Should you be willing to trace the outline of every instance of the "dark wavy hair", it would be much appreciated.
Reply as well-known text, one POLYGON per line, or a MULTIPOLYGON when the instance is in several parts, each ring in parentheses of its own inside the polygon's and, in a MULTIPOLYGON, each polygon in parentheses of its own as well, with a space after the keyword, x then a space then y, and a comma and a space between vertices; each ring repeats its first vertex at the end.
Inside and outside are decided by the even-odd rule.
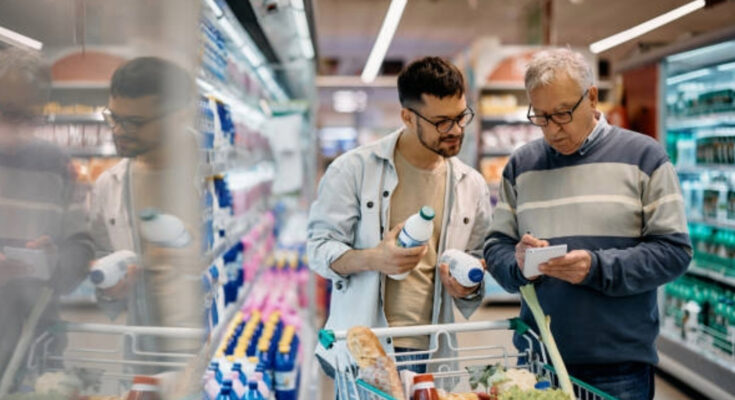
POLYGON ((399 99, 402 106, 407 107, 414 105, 423 103, 422 94, 432 95, 441 99, 448 96, 462 96, 465 92, 465 82, 462 74, 458 68, 445 59, 440 57, 424 57, 413 62, 405 67, 398 77, 398 84, 399 99))
POLYGON ((159 96, 163 103, 172 108, 182 107, 188 104, 193 97, 194 89, 193 80, 186 70, 174 63, 157 57, 140 57, 126 62, 115 71, 112 77, 110 85, 110 96, 115 97, 136 98, 153 95, 159 96))

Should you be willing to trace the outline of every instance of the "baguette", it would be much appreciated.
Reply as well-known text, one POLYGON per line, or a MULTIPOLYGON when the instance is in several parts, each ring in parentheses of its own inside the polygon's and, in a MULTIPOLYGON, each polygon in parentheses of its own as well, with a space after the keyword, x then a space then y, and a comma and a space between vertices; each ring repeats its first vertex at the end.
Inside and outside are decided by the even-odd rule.
POLYGON ((356 326, 349 330, 347 336, 347 345, 350 352, 360 368, 360 377, 368 383, 400 400, 405 400, 401 383, 395 364, 391 358, 387 356, 380 342, 373 332, 369 328, 362 326, 356 326))

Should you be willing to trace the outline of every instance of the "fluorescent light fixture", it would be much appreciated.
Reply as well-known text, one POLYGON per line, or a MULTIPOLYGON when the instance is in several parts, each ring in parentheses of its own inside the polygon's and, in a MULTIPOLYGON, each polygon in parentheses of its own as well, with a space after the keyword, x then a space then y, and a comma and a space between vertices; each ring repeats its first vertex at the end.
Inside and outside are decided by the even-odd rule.
POLYGON ((240 47, 245 43, 241 35, 227 18, 220 19, 222 29, 229 35, 233 43, 234 47, 240 47))
POLYGON ((593 43, 590 46, 590 51, 596 54, 604 51, 642 35, 684 16, 704 7, 706 4, 706 0, 695 0, 668 12, 631 28, 609 37, 593 43))
POLYGON ((31 49, 39 51, 43 48, 43 43, 8 29, 0 27, 0 40, 11 45, 30 48, 31 49))
POLYGON ((735 68, 735 62, 730 63, 724 64, 717 66, 717 70, 720 71, 725 71, 734 70, 735 68))
POLYGON ((690 72, 670 77, 666 79, 667 85, 672 85, 689 80, 705 76, 711 74, 711 69, 701 69, 690 72))
POLYGON ((220 18, 224 15, 224 13, 221 7, 217 4, 216 0, 205 0, 205 2, 210 8, 214 14, 215 18, 219 19, 220 18))
POLYGON ((311 59, 315 57, 313 46, 310 39, 308 38, 302 38, 300 39, 302 51, 306 59, 311 59))
POLYGON ((391 42, 401 18, 403 12, 408 0, 392 0, 375 43, 371 51, 364 69, 362 73, 361 78, 365 83, 369 83, 375 80, 385 56, 388 48, 391 42))
POLYGON ((673 55, 667 58, 667 61, 672 62, 702 56, 708 53, 715 52, 720 52, 726 50, 732 50, 735 46, 735 42, 731 41, 709 46, 673 55))

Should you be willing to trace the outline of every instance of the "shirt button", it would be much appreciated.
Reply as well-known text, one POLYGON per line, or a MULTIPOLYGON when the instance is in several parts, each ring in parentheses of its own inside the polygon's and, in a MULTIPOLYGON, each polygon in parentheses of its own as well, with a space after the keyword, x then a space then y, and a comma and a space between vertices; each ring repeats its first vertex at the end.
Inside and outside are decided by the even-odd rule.
POLYGON ((389 344, 393 343, 392 342, 392 337, 391 339, 390 337, 386 339, 386 342, 389 344))
POLYGON ((389 195, 389 191, 384 191, 383 193, 383 197, 388 197, 389 195))
POLYGON ((465 217, 463 220, 464 224, 468 224, 470 220, 468 217, 465 217))
POLYGON ((115 225, 116 220, 114 219, 116 218, 111 218, 109 221, 111 225, 115 225))
POLYGON ((368 201, 367 204, 366 204, 368 208, 372 208, 374 204, 372 201, 368 201))
POLYGON ((335 285, 338 290, 342 290, 343 286, 343 283, 340 281, 336 282, 336 285, 335 285))

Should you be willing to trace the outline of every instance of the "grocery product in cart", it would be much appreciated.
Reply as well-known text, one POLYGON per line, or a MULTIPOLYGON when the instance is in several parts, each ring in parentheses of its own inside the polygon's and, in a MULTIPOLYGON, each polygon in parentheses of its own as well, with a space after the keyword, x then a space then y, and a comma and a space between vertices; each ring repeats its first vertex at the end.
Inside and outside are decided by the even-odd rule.
POLYGON ((479 259, 456 249, 449 249, 444 252, 440 258, 439 263, 444 263, 448 264, 450 273, 462 286, 469 287, 473 287, 480 283, 484 277, 484 269, 479 259))
POLYGON ((145 376, 137 376, 133 378, 133 384, 125 400, 160 400, 161 398, 159 391, 159 382, 156 378, 145 376))
POLYGON ((382 346, 376 336, 369 328, 358 326, 350 329, 347 334, 347 345, 359 368, 361 377, 367 382, 372 385, 400 400, 404 399, 403 394, 403 390, 395 364, 391 358, 387 356, 382 346))
POLYGON ((415 400, 440 400, 439 395, 436 389, 434 382, 433 376, 430 374, 422 374, 414 377, 413 382, 413 387, 411 399, 415 400))
MULTIPOLYGON (((430 207, 424 205, 419 212, 410 216, 406 221, 398 236, 396 244, 401 247, 408 248, 424 245, 431 237, 433 232, 433 220, 435 216, 434 210, 430 207)), ((397 280, 402 280, 406 278, 410 272, 389 275, 390 278, 397 280)))
MULTIPOLYGON (((431 357, 437 348, 411 354, 429 353, 429 360, 406 359, 393 363, 393 354, 380 364, 384 372, 397 375, 396 368, 407 367, 417 364, 432 364, 432 374, 439 400, 490 400, 543 399, 556 400, 569 399, 571 395, 558 386, 564 380, 549 362, 546 343, 521 320, 517 318, 511 320, 472 322, 368 329, 360 327, 345 331, 321 330, 319 337, 320 345, 337 350, 335 361, 335 387, 340 400, 387 400, 411 398, 411 391, 418 386, 408 384, 404 387, 390 384, 390 379, 379 380, 387 375, 378 375, 371 364, 365 362, 369 355, 380 360, 384 355, 377 338, 431 335, 440 340, 462 332, 475 332, 510 329, 529 344, 521 352, 511 352, 500 346, 491 344, 464 348, 455 346, 458 356, 441 358, 431 357), (354 332, 360 332, 362 337, 372 339, 357 343, 352 337, 354 332), (374 333, 369 336, 366 331, 374 333)), ((577 399, 614 400, 611 396, 574 378, 569 378, 572 388, 572 396, 577 399)), ((400 375, 412 383, 415 376, 403 370, 400 375)))

